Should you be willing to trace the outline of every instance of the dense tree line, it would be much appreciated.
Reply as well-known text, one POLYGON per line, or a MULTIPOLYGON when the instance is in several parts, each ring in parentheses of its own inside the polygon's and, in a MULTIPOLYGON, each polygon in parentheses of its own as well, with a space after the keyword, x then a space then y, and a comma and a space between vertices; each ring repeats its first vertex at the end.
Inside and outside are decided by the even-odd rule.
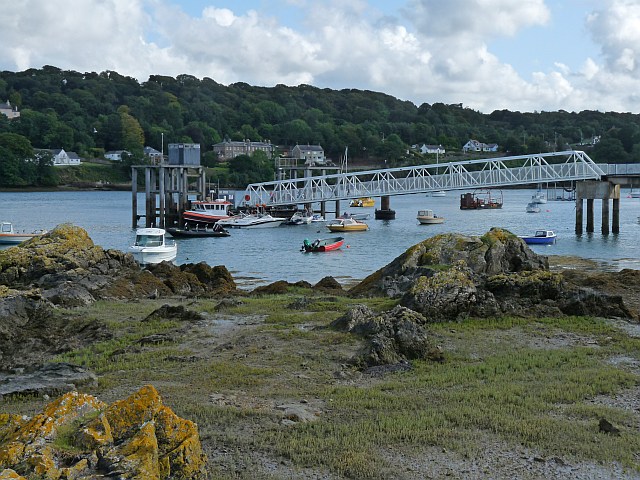
MULTIPOLYGON (((425 162, 424 158, 407 157, 408 146, 423 143, 441 145, 448 151, 458 151, 471 138, 487 143, 498 143, 502 152, 509 154, 535 153, 566 149, 595 138, 601 140, 588 151, 593 160, 611 163, 640 162, 640 118, 637 114, 595 111, 522 113, 505 110, 484 114, 458 104, 426 103, 419 106, 378 92, 348 89, 342 90, 321 89, 307 85, 296 86, 255 87, 240 82, 225 87, 209 78, 199 79, 187 74, 174 77, 153 75, 144 83, 112 71, 82 73, 46 66, 40 69, 0 73, 0 101, 8 101, 20 109, 21 117, 10 121, 0 114, 0 133, 21 136, 35 149, 63 148, 86 157, 100 157, 105 151, 123 149, 132 152, 134 162, 142 158, 142 148, 147 145, 162 150, 161 138, 170 143, 200 143, 204 164, 212 166, 217 162, 211 146, 227 137, 232 140, 268 140, 283 147, 309 143, 322 145, 328 157, 337 160, 348 145, 350 159, 388 160, 388 165, 425 162)), ((245 157, 244 161, 233 162, 225 178, 241 180, 240 172, 251 173, 252 178, 270 179, 272 172, 265 168, 261 157, 252 162, 260 166, 253 169, 245 157)), ((20 178, 26 183, 51 181, 43 165, 37 177, 30 173, 20 178)), ((1 174, 11 168, 2 165, 7 157, 3 149, 0 165, 0 183, 6 184, 8 176, 1 174)))

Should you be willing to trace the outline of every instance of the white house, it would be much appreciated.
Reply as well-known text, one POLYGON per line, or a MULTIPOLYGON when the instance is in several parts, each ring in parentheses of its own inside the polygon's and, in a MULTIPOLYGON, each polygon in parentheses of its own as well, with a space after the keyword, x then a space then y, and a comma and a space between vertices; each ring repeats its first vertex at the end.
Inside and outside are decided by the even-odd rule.
POLYGON ((53 149, 49 151, 51 152, 54 166, 80 165, 81 161, 79 156, 74 152, 67 152, 63 149, 53 149))
POLYGON ((123 157, 124 154, 129 155, 131 155, 131 153, 125 150, 118 150, 114 151, 109 151, 104 154, 105 158, 114 161, 122 161, 123 157))
POLYGON ((5 115, 7 118, 12 119, 20 117, 20 113, 17 109, 17 107, 12 107, 10 103, 7 99, 6 104, 0 104, 0 113, 5 115))
POLYGON ((319 165, 325 165, 327 162, 323 148, 319 145, 310 145, 295 145, 291 150, 291 157, 296 159, 305 160, 304 164, 310 166, 319 165))
POLYGON ((499 145, 494 143, 490 144, 486 144, 473 139, 470 139, 462 148, 464 152, 497 152, 499 145))
POLYGON ((422 154, 443 154, 445 153, 445 149, 440 145, 432 145, 422 144, 422 146, 418 146, 417 144, 413 146, 414 149, 419 151, 422 154))
POLYGON ((163 157, 163 153, 150 146, 146 146, 143 150, 144 155, 148 157, 153 164, 158 164, 163 163, 164 158, 163 157))

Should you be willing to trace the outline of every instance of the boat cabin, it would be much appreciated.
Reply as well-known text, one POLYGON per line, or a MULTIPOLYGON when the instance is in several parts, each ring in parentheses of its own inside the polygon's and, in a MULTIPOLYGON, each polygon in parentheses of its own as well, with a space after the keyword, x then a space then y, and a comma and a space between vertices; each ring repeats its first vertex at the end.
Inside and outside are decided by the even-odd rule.
POLYGON ((160 229, 152 228, 145 228, 143 229, 138 229, 137 234, 136 232, 135 246, 144 247, 158 247, 164 245, 164 230, 160 229))

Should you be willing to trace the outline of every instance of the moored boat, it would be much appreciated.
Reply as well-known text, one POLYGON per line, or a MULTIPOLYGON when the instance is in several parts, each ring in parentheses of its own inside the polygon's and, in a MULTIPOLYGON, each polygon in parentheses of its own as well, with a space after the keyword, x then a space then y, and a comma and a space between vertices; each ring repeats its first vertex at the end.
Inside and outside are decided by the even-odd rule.
POLYGON ((542 210, 541 209, 538 203, 531 202, 527 204, 526 208, 526 212, 529 213, 538 213, 542 210))
POLYGON ((528 236, 519 236, 528 244, 538 244, 545 245, 554 244, 556 241, 556 235, 553 231, 549 230, 536 230, 534 235, 528 236))
POLYGON ((134 245, 128 247, 128 253, 131 253, 136 261, 142 265, 155 264, 165 261, 172 262, 177 258, 177 246, 175 242, 171 240, 166 240, 166 230, 158 228, 140 228, 136 230, 136 237, 134 245))
POLYGON ((490 209, 501 209, 503 205, 503 196, 500 190, 498 195, 494 195, 489 189, 479 189, 471 193, 467 193, 461 194, 460 201, 460 209, 463 210, 490 209))
POLYGON ((313 217, 309 212, 305 211, 298 211, 293 214, 289 220, 287 220, 282 224, 289 225, 303 225, 311 223, 313 217))
POLYGON ((330 221, 326 226, 330 231, 335 232, 346 232, 365 231, 369 229, 368 224, 361 221, 350 218, 337 218, 330 221))
POLYGON ((325 219, 322 215, 318 213, 314 213, 312 216, 311 221, 311 223, 318 223, 327 221, 325 219))
POLYGON ((32 238, 41 236, 48 232, 45 230, 37 230, 30 233, 22 232, 17 232, 11 222, 0 222, 0 244, 19 244, 23 242, 32 238))
POLYGON ((197 224, 193 227, 185 226, 185 228, 169 227, 165 229, 173 238, 192 238, 215 237, 225 237, 230 236, 230 233, 223 228, 223 227, 216 223, 211 227, 207 225, 201 225, 197 224))
POLYGON ((434 214, 432 210, 427 209, 425 210, 419 210, 417 214, 417 219, 420 224, 439 224, 444 223, 444 217, 438 216, 434 214))
POLYGON ((546 204, 547 202, 547 198, 545 194, 545 193, 540 190, 539 190, 532 196, 531 201, 531 203, 538 204, 546 204))
POLYGON ((227 219, 231 217, 230 209, 235 205, 226 199, 216 199, 218 200, 195 201, 191 202, 191 208, 183 212, 183 220, 187 222, 194 223, 211 224, 223 219, 227 219))
POLYGON ((434 191, 430 193, 430 196, 433 197, 444 197, 446 196, 446 192, 443 190, 437 190, 439 191, 434 191))
POLYGON ((375 206, 375 202, 373 198, 369 197, 362 197, 355 199, 351 200, 350 205, 350 207, 371 207, 375 206))
POLYGON ((306 253, 307 252, 323 252, 335 250, 341 247, 344 243, 344 237, 332 237, 330 238, 318 239, 311 243, 309 239, 304 239, 303 245, 300 250, 306 253))
POLYGON ((367 212, 357 213, 344 212, 343 214, 335 218, 343 219, 346 218, 350 218, 356 220, 360 220, 360 221, 369 219, 371 215, 367 212))
POLYGON ((241 214, 227 219, 219 220, 218 224, 226 228, 267 228, 280 226, 287 218, 281 217, 274 217, 269 214, 260 213, 256 214, 241 214))

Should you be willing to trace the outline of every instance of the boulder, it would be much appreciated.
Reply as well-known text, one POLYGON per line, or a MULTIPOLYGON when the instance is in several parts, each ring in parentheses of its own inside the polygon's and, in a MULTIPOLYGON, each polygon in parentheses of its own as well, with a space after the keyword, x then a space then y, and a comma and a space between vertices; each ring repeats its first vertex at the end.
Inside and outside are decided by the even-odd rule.
POLYGON ((513 273, 530 270, 541 270, 548 269, 547 259, 534 253, 520 238, 506 230, 492 228, 488 233, 480 237, 449 233, 434 236, 410 248, 386 266, 370 275, 348 292, 354 296, 376 296, 381 294, 393 297, 400 297, 412 286, 416 279, 423 276, 429 277, 443 269, 447 269, 452 265, 461 263, 474 275, 489 275, 501 273, 513 273))
POLYGON ((549 271, 547 258, 536 255, 520 238, 505 230, 494 228, 481 237, 447 234, 435 236, 413 247, 389 264, 368 277, 350 291, 350 295, 363 296, 382 294, 400 299, 400 304, 421 314, 430 322, 456 321, 469 317, 519 316, 526 317, 569 315, 589 315, 609 317, 633 318, 634 314, 625 304, 624 299, 619 295, 607 293, 565 281, 564 274, 549 271))
POLYGON ((331 327, 362 336, 365 340, 361 349, 351 361, 358 366, 365 369, 373 366, 407 364, 408 360, 425 359, 442 360, 442 352, 432 342, 425 327, 427 321, 421 314, 399 305, 387 312, 376 314, 366 307, 361 305, 353 308, 344 315, 332 322, 331 327))
POLYGON ((90 395, 70 392, 47 405, 42 413, 30 419, 16 415, 0 414, 0 468, 17 470, 29 477, 60 478, 96 478, 111 477, 155 480, 174 478, 193 479, 206 478, 204 469, 206 458, 202 451, 197 427, 194 423, 179 417, 163 404, 158 392, 151 386, 145 386, 128 398, 107 405, 90 395), (61 450, 56 445, 72 445, 74 455, 69 457, 67 449, 61 450))

